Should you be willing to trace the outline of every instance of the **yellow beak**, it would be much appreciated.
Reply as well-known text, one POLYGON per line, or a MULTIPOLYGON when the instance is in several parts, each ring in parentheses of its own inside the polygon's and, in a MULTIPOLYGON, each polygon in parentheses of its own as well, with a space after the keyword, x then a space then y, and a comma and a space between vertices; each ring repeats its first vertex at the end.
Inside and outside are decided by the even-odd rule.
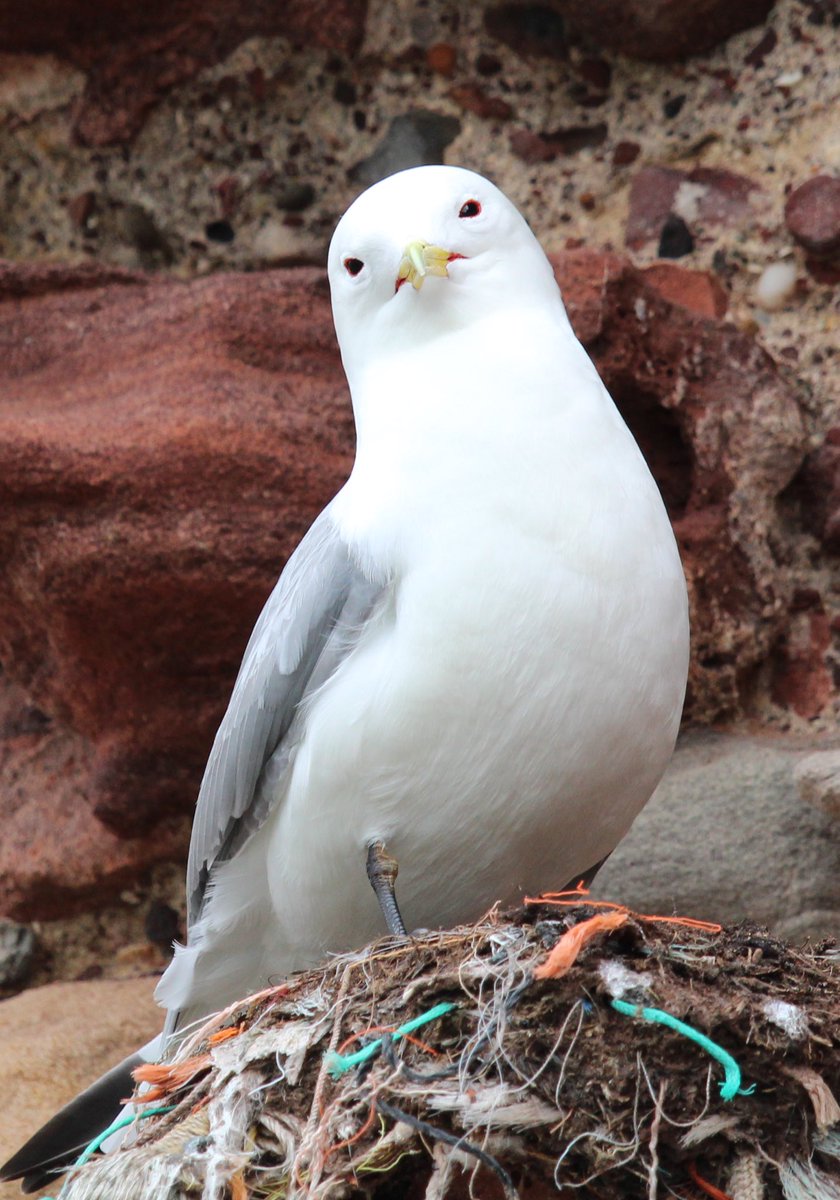
POLYGON ((398 269, 397 288, 407 279, 415 290, 420 289, 426 276, 431 275, 446 277, 448 275, 447 264, 453 254, 448 250, 417 240, 409 243, 406 247, 398 269))

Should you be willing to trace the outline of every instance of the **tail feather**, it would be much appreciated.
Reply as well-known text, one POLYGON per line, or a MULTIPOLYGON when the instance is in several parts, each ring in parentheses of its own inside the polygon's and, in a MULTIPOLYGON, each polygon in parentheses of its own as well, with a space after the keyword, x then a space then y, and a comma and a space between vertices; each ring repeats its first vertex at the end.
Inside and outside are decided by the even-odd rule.
POLYGON ((22 1179, 22 1192, 29 1193, 36 1191, 67 1170, 92 1140, 111 1124, 120 1111, 124 1100, 134 1089, 133 1070, 147 1060, 142 1052, 137 1052, 116 1065, 58 1112, 19 1149, 0 1169, 0 1181, 22 1179))

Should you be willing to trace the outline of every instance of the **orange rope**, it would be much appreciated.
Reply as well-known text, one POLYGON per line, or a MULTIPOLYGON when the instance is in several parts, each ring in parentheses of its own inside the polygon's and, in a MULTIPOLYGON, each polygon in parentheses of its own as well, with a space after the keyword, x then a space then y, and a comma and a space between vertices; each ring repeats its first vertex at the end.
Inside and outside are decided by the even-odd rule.
POLYGON ((208 1038, 208 1043, 214 1046, 221 1043, 242 1033, 244 1029, 244 1025, 240 1025, 219 1029, 208 1038))
POLYGON ((687 1172, 693 1181, 703 1192, 714 1200, 731 1200, 729 1194, 723 1191, 700 1176, 695 1164, 692 1161, 686 1164, 687 1172))
POLYGON ((722 932, 722 925, 693 918, 637 913, 625 906, 613 902, 588 899, 589 893, 580 881, 576 888, 560 892, 548 892, 538 897, 524 897, 524 903, 533 905, 538 904, 553 906, 571 907, 583 903, 595 908, 609 909, 624 913, 640 921, 652 923, 664 923, 696 929, 716 934, 722 932))
POLYGON ((353 1145, 366 1135, 374 1123, 376 1115, 376 1101, 375 1097, 371 1102, 368 1116, 365 1122, 355 1134, 339 1143, 329 1147, 325 1152, 325 1158, 338 1151, 353 1145))
POLYGON ((210 1053, 204 1053, 175 1064, 142 1064, 133 1070, 132 1075, 136 1083, 147 1083, 153 1086, 142 1095, 141 1099, 145 1103, 160 1099, 183 1086, 202 1070, 210 1065, 210 1053))
POLYGON ((612 913, 598 914, 577 924, 565 932, 552 949, 544 962, 534 970, 534 978, 538 980, 559 978, 566 974, 572 966, 585 946, 600 934, 610 932, 622 926, 628 919, 628 911, 617 911, 612 913))

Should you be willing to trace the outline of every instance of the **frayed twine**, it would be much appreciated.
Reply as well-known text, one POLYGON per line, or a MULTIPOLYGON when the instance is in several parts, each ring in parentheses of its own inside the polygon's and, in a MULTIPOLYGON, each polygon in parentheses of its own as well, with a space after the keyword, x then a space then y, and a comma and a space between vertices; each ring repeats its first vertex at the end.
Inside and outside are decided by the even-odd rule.
POLYGON ((741 1088, 741 1071, 737 1062, 731 1054, 698 1030, 661 1009, 640 1006, 613 998, 610 1003, 613 1008, 624 1015, 640 1018, 650 1022, 662 1024, 694 1042, 702 1048, 724 1068, 725 1080, 719 1084, 721 1098, 725 1101, 730 1101, 737 1095, 751 1095, 755 1089, 755 1083, 747 1088, 741 1088))
POLYGON ((395 1041, 412 1033, 417 1029, 435 1020, 456 1008, 456 1003, 444 1002, 403 1024, 386 1036, 378 1039, 350 1055, 343 1055, 333 1051, 327 1057, 327 1069, 333 1078, 338 1078, 352 1068, 368 1061, 382 1050, 386 1039, 395 1041))

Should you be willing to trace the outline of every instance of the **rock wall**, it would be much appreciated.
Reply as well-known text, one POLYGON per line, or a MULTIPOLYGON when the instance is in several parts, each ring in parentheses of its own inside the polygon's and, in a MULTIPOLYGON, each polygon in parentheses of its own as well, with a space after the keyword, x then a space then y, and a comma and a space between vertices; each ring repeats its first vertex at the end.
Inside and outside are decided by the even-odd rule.
MULTIPOLYGON (((348 472, 353 426, 331 327, 323 265, 329 234, 343 207, 371 180, 417 162, 457 162, 491 175, 526 213, 552 258, 573 321, 654 468, 681 544, 692 597, 693 646, 687 721, 796 735, 798 748, 834 744, 839 703, 840 391, 836 374, 840 269, 838 14, 828 0, 622 4, 620 22, 591 2, 464 5, 443 0, 230 5, 226 0, 130 6, 34 0, 23 22, 15 5, 0 7, 0 505, 0 911, 27 921, 97 908, 183 855, 198 778, 252 622, 292 545, 348 472)), ((828 886, 802 903, 821 914, 840 909, 828 886)), ((661 894, 680 895, 671 876, 661 894)))

